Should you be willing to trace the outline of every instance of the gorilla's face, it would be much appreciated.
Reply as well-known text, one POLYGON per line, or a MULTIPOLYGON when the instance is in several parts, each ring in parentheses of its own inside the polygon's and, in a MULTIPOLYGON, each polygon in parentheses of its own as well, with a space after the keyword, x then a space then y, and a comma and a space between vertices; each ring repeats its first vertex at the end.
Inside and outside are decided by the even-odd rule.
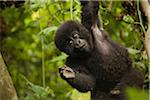
POLYGON ((68 21, 65 23, 57 30, 55 38, 55 43, 58 48, 62 51, 66 53, 71 56, 76 57, 83 57, 90 54, 91 51, 93 47, 92 43, 93 43, 91 34, 89 32, 85 27, 80 24, 77 23, 73 21, 68 21))
POLYGON ((79 35, 83 33, 81 33, 76 30, 74 31, 72 31, 65 44, 66 46, 64 53, 65 52, 70 55, 75 56, 81 56, 85 55, 90 52, 90 48, 91 50, 90 45, 88 42, 84 37, 83 37, 79 35))

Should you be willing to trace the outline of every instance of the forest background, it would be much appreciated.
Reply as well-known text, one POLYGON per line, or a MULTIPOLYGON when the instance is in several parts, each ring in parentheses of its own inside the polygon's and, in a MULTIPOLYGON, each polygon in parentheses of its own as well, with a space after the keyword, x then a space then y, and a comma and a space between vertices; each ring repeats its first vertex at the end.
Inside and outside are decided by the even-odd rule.
MULTIPOLYGON (((87 93, 80 93, 76 90, 70 87, 65 81, 61 79, 58 73, 58 68, 63 65, 67 56, 56 48, 54 44, 54 36, 56 31, 60 24, 67 20, 73 20, 80 21, 81 6, 78 0, 59 1, 49 0, 32 0, 30 1, 10 1, 6 3, 1 1, 0 14, 0 51, 10 74, 18 96, 20 100, 89 100, 91 94, 87 93)), ((102 21, 103 28, 106 30, 113 40, 124 46, 128 49, 131 59, 133 63, 133 67, 140 69, 145 75, 145 82, 142 90, 131 88, 127 89, 127 93, 130 99, 131 100, 148 100, 148 96, 149 72, 148 70, 149 64, 148 58, 145 50, 144 43, 145 33, 148 27, 148 24, 146 18, 143 13, 139 1, 134 1, 130 0, 124 1, 115 1, 100 1, 100 10, 99 14, 102 21)))

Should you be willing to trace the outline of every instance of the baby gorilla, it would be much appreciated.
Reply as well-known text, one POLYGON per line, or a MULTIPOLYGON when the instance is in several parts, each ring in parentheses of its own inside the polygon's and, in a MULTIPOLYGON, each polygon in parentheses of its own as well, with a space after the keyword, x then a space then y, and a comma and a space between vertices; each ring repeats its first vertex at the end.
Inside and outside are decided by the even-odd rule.
POLYGON ((91 35, 86 28, 82 25, 76 22, 72 21, 66 21, 57 31, 55 37, 55 43, 58 49, 69 55, 68 59, 67 57, 66 65, 63 67, 59 69, 60 74, 62 78, 66 80, 72 86, 81 92, 85 92, 90 91, 94 88, 95 84, 95 79, 92 75, 84 65, 85 62, 83 60, 88 58, 91 54, 93 47, 93 40, 91 35))

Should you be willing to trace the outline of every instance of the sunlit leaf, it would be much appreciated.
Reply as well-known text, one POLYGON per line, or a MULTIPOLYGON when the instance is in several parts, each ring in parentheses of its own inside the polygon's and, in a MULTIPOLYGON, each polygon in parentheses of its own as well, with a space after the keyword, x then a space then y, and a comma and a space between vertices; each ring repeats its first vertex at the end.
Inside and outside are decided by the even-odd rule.
POLYGON ((48 34, 53 31, 57 31, 55 30, 59 27, 54 26, 50 26, 52 27, 45 28, 43 31, 44 34, 48 34))
POLYGON ((56 57, 51 60, 51 62, 55 62, 60 61, 66 59, 67 55, 63 53, 61 55, 56 57))
POLYGON ((90 92, 86 93, 81 93, 74 89, 74 90, 71 91, 71 99, 74 100, 90 100, 90 92))
POLYGON ((141 50, 137 50, 132 48, 127 48, 129 53, 134 55, 141 52, 139 51, 141 50))
POLYGON ((134 22, 134 20, 131 16, 127 15, 128 16, 124 16, 123 19, 124 21, 132 23, 134 22))

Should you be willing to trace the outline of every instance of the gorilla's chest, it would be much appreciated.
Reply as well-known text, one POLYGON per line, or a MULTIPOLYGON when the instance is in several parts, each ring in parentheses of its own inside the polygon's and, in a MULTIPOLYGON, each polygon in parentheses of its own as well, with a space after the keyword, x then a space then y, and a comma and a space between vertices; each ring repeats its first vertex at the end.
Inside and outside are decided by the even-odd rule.
POLYGON ((88 59, 85 64, 84 66, 86 66, 89 71, 95 76, 97 77, 95 78, 101 81, 106 81, 104 80, 108 81, 112 81, 110 82, 117 80, 115 81, 119 80, 119 79, 122 74, 122 71, 125 70, 121 68, 120 62, 114 59, 109 59, 106 57, 100 57, 101 54, 98 55, 98 54, 94 56, 92 56, 93 58, 88 59))

